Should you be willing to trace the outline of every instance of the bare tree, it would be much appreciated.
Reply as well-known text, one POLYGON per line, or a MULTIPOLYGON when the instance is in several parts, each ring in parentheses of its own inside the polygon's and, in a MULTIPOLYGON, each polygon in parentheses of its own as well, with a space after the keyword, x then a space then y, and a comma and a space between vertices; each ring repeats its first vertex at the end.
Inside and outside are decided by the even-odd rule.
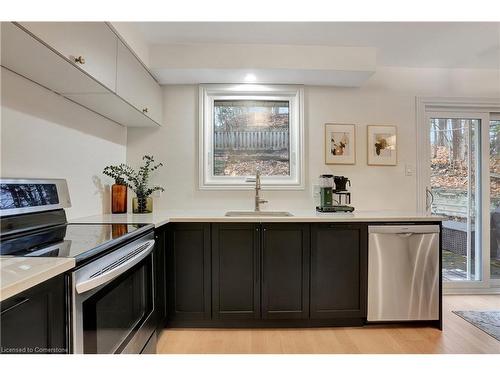
POLYGON ((462 128, 460 125, 459 121, 456 119, 450 119, 451 123, 452 131, 452 158, 453 162, 459 160, 461 155, 460 150, 461 144, 463 140, 462 132, 462 128))
POLYGON ((438 134, 437 141, 437 145, 440 146, 445 146, 446 132, 446 119, 437 119, 438 134))

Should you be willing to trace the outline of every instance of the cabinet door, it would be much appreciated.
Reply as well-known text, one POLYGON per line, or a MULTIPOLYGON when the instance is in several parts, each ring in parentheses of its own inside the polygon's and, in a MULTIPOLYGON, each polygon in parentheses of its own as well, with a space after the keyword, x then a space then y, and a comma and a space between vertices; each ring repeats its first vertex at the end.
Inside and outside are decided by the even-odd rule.
POLYGON ((366 317, 367 259, 367 225, 333 224, 313 224, 311 229, 311 318, 325 319, 334 318, 361 318, 366 317))
POLYGON ((262 318, 267 319, 306 319, 309 315, 309 273, 310 241, 308 224, 267 224, 263 224, 262 249, 262 318))
POLYGON ((260 317, 259 248, 260 229, 259 225, 246 223, 212 224, 212 306, 214 319, 256 319, 260 317))
POLYGON ((161 88, 139 61, 125 45, 120 41, 118 44, 117 69, 117 86, 116 93, 137 109, 161 125, 162 119, 162 99, 161 88))
POLYGON ((21 25, 34 35, 112 91, 116 91, 117 55, 117 46, 118 38, 105 22, 20 22, 21 25), (75 61, 80 57, 84 59, 79 62, 75 61))
POLYGON ((16 353, 53 353, 58 354, 67 353, 66 295, 65 280, 64 275, 60 275, 10 298, 0 303, 0 326, 0 341, 3 352, 16 353))
POLYGON ((203 320, 211 318, 211 297, 210 293, 211 275, 210 242, 210 224, 204 223, 171 223, 167 233, 168 239, 167 243, 168 287, 168 298, 169 318, 176 320, 203 320))
POLYGON ((166 273, 167 275, 166 268, 166 226, 164 226, 155 229, 155 251, 154 255, 155 269, 155 311, 157 315, 157 329, 160 330, 165 326, 167 316, 166 291, 167 286, 166 273))

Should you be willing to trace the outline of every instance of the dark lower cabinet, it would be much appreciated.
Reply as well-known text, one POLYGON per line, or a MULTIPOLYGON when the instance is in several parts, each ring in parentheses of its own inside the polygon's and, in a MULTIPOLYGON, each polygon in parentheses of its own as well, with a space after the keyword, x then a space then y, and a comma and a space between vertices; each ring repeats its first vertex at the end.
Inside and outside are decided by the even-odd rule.
POLYGON ((167 244, 166 248, 167 258, 167 269, 168 297, 167 302, 169 319, 176 320, 206 320, 211 318, 211 266, 210 223, 170 223, 167 233, 167 244))
POLYGON ((287 223, 224 223, 170 223, 167 227, 165 244, 167 284, 167 323, 172 326, 207 327, 251 327, 264 326, 297 327, 343 325, 361 325, 366 317, 367 263, 367 224, 287 223))
POLYGON ((212 315, 214 319, 232 319, 243 320, 260 319, 260 225, 251 223, 223 223, 212 225, 212 315))
POLYGON ((315 319, 358 318, 366 318, 367 263, 367 226, 363 224, 311 224, 311 283, 310 318, 315 319))
POLYGON ((52 353, 59 354, 68 352, 66 301, 66 284, 64 275, 60 275, 18 294, 0 303, 0 353, 29 353, 33 354, 42 353, 52 353))
POLYGON ((262 319, 307 319, 309 315, 309 265, 310 247, 309 224, 282 223, 262 224, 262 319))

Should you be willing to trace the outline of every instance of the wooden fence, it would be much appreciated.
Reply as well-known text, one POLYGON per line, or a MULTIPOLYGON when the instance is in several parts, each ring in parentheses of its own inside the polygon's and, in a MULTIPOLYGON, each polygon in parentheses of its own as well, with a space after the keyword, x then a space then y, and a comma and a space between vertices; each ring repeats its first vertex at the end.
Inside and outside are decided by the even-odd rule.
POLYGON ((272 130, 268 131, 216 131, 214 135, 214 145, 216 150, 281 150, 288 149, 289 145, 289 132, 286 130, 272 130))

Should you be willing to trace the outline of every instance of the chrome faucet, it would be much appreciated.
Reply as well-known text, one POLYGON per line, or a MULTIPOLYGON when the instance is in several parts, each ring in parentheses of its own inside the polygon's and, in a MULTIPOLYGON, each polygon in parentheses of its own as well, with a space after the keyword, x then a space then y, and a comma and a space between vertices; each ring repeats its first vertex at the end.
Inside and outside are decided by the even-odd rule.
POLYGON ((255 180, 255 204, 254 211, 259 212, 260 210, 260 204, 268 203, 268 201, 261 198, 259 194, 260 189, 261 190, 260 172, 261 171, 257 169, 255 179, 251 178, 247 178, 245 182, 254 182, 255 180))

